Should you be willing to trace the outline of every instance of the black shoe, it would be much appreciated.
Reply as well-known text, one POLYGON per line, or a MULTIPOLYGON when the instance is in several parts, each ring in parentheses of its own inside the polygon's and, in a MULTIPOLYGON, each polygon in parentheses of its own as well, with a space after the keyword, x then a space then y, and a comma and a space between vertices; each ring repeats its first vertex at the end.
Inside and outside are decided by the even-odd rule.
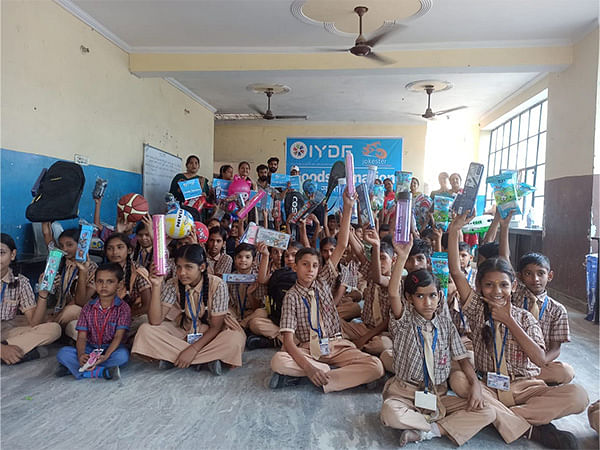
POLYGON ((71 373, 68 368, 61 364, 59 364, 58 367, 55 372, 55 376, 58 377, 64 377, 70 375, 71 373))
POLYGON ((158 366, 159 369, 162 370, 168 370, 173 368, 174 366, 174 364, 169 361, 164 360, 160 360, 158 366))
POLYGON ((221 376, 223 372, 222 369, 222 365, 220 360, 216 360, 208 363, 207 366, 209 370, 213 375, 217 376, 221 376))
POLYGON ((262 348, 276 348, 276 340, 267 338, 267 337, 251 334, 247 337, 246 344, 246 349, 251 350, 262 348))
POLYGON ((118 366, 113 366, 115 367, 105 368, 104 373, 104 378, 108 380, 112 380, 115 381, 120 379, 120 370, 118 366))
POLYGON ((302 383, 304 377, 296 377, 284 375, 274 372, 269 382, 269 387, 272 389, 277 389, 285 387, 296 386, 302 383))
POLYGON ((26 362, 34 360, 39 359, 44 356, 47 356, 48 352, 46 348, 44 353, 44 351, 39 351, 43 349, 42 348, 42 347, 38 347, 25 354, 21 360, 18 362, 21 363, 26 362))
POLYGON ((572 433, 566 431, 558 430, 552 423, 543 425, 535 426, 534 425, 531 433, 530 440, 537 442, 547 448, 558 449, 577 449, 577 441, 575 437, 572 433))

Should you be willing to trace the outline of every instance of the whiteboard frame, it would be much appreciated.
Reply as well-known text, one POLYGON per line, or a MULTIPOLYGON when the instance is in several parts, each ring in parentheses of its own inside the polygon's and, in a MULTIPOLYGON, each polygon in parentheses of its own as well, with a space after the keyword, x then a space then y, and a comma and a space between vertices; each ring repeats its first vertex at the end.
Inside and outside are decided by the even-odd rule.
POLYGON ((164 201, 162 201, 162 205, 153 204, 151 196, 149 194, 146 184, 147 179, 146 174, 146 156, 148 150, 162 153, 168 157, 179 162, 179 170, 166 181, 167 189, 160 195, 163 195, 168 192, 172 179, 177 173, 181 173, 183 170, 183 159, 180 157, 146 143, 143 143, 143 154, 142 177, 142 185, 143 195, 149 203, 149 210, 150 214, 158 214, 164 212, 164 201))

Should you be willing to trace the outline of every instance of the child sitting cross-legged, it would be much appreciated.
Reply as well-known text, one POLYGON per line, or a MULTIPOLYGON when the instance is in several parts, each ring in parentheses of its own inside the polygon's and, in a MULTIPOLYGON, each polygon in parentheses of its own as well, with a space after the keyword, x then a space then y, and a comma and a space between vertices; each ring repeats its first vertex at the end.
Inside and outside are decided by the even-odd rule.
POLYGON ((64 347, 59 350, 57 357, 59 364, 58 376, 64 376, 70 373, 77 379, 86 378, 120 379, 119 367, 127 363, 129 358, 129 354, 126 348, 121 345, 131 322, 131 313, 129 305, 116 295, 119 286, 124 276, 122 267, 117 263, 108 263, 98 267, 95 276, 95 282, 97 297, 93 299, 83 307, 76 326, 78 332, 76 347, 64 347), (95 364, 83 371, 79 371, 87 362, 93 352, 101 353, 95 364))

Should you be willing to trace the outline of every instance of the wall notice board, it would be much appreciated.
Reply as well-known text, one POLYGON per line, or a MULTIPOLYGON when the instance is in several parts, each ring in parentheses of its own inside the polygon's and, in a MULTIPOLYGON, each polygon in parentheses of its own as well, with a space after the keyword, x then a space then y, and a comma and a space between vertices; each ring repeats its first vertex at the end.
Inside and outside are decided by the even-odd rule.
POLYGON ((165 195, 169 190, 171 182, 174 176, 182 171, 182 159, 169 153, 144 143, 143 176, 143 195, 148 202, 150 214, 165 213, 165 195))

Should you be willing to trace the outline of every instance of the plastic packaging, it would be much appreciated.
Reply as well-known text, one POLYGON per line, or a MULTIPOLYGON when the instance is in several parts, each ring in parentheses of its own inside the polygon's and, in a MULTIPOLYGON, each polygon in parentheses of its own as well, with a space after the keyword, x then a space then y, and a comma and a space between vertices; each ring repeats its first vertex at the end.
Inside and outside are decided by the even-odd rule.
POLYGON ((433 215, 435 226, 441 229, 446 232, 449 224, 450 216, 450 209, 454 198, 445 196, 440 194, 435 196, 433 201, 434 205, 433 215))
POLYGON ((383 185, 373 185, 373 196, 371 200, 371 206, 374 214, 383 209, 384 202, 385 196, 385 189, 383 185))
POLYGON ((363 226, 368 223, 371 228, 375 228, 375 222, 373 213, 371 208, 371 204, 368 191, 369 189, 367 183, 360 183, 356 189, 358 194, 358 198, 360 210, 360 221, 363 226))
POLYGON ((103 197, 108 183, 108 181, 97 176, 94 189, 92 194, 94 199, 99 199, 103 197))
POLYGON ((431 256, 432 272, 438 279, 440 284, 440 288, 443 292, 445 297, 447 298, 448 291, 449 277, 448 254, 444 252, 436 252, 431 256))
POLYGON ((78 369, 80 373, 84 372, 88 370, 95 365, 102 353, 103 353, 104 349, 100 348, 97 348, 92 351, 89 355, 88 359, 84 365, 78 369))
POLYGON ((94 230, 94 227, 90 225, 85 224, 81 225, 81 229, 76 253, 75 258, 77 261, 84 262, 87 258, 94 230))
POLYGON ((474 217, 468 224, 467 224, 462 228, 463 234, 473 234, 484 233, 488 231, 493 221, 493 216, 488 214, 474 217))
POLYGON ((246 216, 257 204, 266 194, 266 192, 264 191, 260 191, 246 202, 245 206, 237 213, 238 217, 241 219, 245 218, 246 216))
POLYGON ((346 180, 349 197, 352 197, 355 193, 354 169, 354 160, 353 156, 351 152, 347 151, 345 155, 346 180))
POLYGON ((53 248, 49 250, 49 252, 45 269, 42 280, 39 286, 39 291, 50 291, 53 287, 54 281, 58 272, 61 260, 65 253, 59 249, 53 248))
POLYGON ((396 220, 394 234, 394 243, 409 243, 410 239, 412 217, 412 209, 411 204, 412 200, 412 196, 410 192, 401 192, 397 194, 396 207, 396 220))
POLYGON ((502 218, 506 218, 511 211, 516 215, 518 215, 522 213, 517 196, 516 183, 516 172, 505 172, 498 175, 492 176, 487 178, 487 182, 492 186, 497 208, 502 218))
POLYGON ((156 271, 157 274, 163 276, 167 274, 167 254, 165 234, 165 216, 158 214, 152 217, 153 225, 153 260, 156 271))
POLYGON ((410 186, 412 179, 412 172, 397 171, 395 172, 396 184, 396 194, 403 192, 410 192, 410 186))
POLYGON ((369 193, 372 192, 376 177, 377 177, 377 166, 375 165, 371 165, 369 166, 368 167, 368 171, 367 175, 366 184, 369 193))

